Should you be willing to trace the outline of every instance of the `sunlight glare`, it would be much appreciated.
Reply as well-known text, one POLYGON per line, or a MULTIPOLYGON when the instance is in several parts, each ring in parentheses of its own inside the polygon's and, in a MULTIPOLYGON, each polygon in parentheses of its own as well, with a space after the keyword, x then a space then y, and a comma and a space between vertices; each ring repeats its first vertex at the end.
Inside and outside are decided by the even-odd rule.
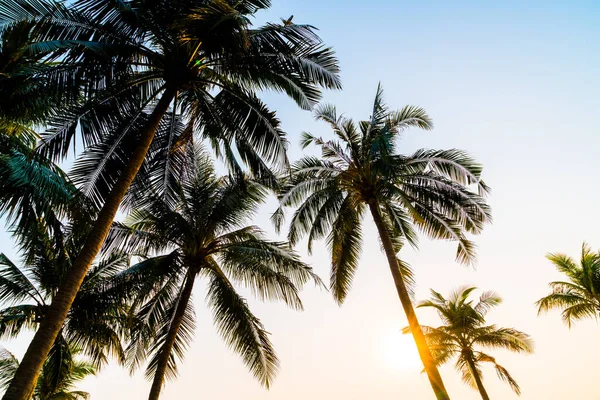
POLYGON ((415 344, 411 335, 404 335, 399 331, 386 332, 381 341, 380 353, 386 365, 391 368, 402 371, 413 370, 420 371, 422 368, 417 349, 415 344))

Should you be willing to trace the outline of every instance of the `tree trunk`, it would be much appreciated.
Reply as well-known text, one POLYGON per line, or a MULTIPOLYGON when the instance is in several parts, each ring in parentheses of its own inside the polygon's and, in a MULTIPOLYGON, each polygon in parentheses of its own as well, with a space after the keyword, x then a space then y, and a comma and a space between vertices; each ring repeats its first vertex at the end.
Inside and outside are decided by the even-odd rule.
POLYGON ((171 102, 175 96, 176 90, 167 87, 148 120, 139 140, 139 143, 124 170, 106 200, 88 236, 82 249, 74 261, 69 273, 61 283, 57 292, 48 310, 26 352, 12 381, 3 398, 5 400, 29 400, 36 384, 42 366, 64 322, 90 266, 99 252, 106 237, 122 200, 140 168, 148 151, 160 122, 167 111, 171 102))
POLYGON ((181 326, 186 309, 190 299, 195 280, 195 274, 191 268, 186 276, 186 280, 172 320, 164 343, 160 350, 160 354, 150 393, 148 399, 151 400, 158 400, 165 378, 166 371, 176 337, 181 326))
POLYGON ((481 377, 479 374, 479 372, 476 368, 475 363, 474 363, 472 354, 469 350, 469 354, 467 354, 467 362, 468 364, 479 391, 483 400, 490 400, 489 396, 482 382, 481 377))
POLYGON ((379 206, 376 201, 371 201, 369 205, 371 213, 378 230, 395 284, 397 292, 404 310, 421 359, 433 390, 438 400, 449 400, 450 398, 445 388, 440 374, 427 344, 416 315, 400 269, 398 263, 389 231, 385 225, 380 213, 379 206))

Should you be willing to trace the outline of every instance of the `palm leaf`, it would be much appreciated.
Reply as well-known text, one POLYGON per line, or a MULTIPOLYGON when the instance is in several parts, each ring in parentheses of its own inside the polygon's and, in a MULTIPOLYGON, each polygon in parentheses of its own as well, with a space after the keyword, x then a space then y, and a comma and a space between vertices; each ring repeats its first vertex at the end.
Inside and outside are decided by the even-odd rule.
POLYGON ((213 311, 213 315, 219 332, 227 343, 235 352, 240 354, 245 363, 252 373, 264 386, 269 387, 278 369, 279 362, 272 345, 268 333, 258 318, 253 315, 248 307, 246 300, 239 296, 228 281, 223 275, 212 272, 210 277, 209 290, 207 294, 207 300, 213 311))

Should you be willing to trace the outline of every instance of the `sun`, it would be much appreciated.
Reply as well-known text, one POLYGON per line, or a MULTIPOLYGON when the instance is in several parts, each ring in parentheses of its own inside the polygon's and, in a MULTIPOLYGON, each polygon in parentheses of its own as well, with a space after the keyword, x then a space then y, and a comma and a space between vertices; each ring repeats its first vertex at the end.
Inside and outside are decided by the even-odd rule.
POLYGON ((422 367, 416 346, 411 335, 405 335, 399 331, 388 331, 382 335, 380 353, 384 363, 390 368, 401 371, 413 370, 420 371, 422 367))

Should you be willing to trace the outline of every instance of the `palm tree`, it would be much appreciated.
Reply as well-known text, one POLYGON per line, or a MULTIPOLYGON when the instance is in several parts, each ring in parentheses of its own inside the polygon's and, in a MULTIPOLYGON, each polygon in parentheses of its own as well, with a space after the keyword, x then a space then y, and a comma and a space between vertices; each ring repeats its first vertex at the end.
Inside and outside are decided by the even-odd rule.
POLYGON ((195 133, 203 136, 227 159, 230 166, 237 167, 235 153, 259 176, 271 176, 269 165, 282 166, 286 164, 286 142, 278 120, 257 96, 256 90, 269 89, 285 93, 304 108, 310 108, 320 97, 319 87, 340 88, 337 62, 331 49, 324 47, 311 26, 270 24, 255 29, 249 21, 257 12, 270 6, 269 0, 80 0, 70 3, 68 8, 61 3, 41 0, 0 0, 0 21, 34 20, 38 35, 28 51, 45 55, 46 67, 35 74, 50 80, 71 101, 82 101, 67 107, 47 122, 50 127, 40 148, 41 153, 57 158, 65 156, 80 131, 86 150, 85 158, 96 165, 92 176, 92 197, 101 209, 81 251, 73 263, 72 272, 63 282, 19 367, 19 371, 5 396, 24 400, 33 389, 36 377, 91 264, 100 250, 119 207, 151 147, 157 130, 178 117, 185 122, 185 130, 168 130, 167 143, 175 148, 180 141, 187 140, 195 133), (121 168, 106 166, 116 159, 121 168), (121 158, 124 146, 128 157, 121 158))
MULTIPOLYGON (((91 375, 96 375, 96 368, 90 363, 77 357, 80 353, 79 349, 73 348, 69 348, 67 353, 63 353, 63 358, 50 358, 45 362, 31 400, 86 400, 90 398, 89 393, 83 391, 73 390, 75 385, 80 381, 91 375)), ((0 389, 6 390, 18 367, 19 363, 15 356, 5 349, 0 349, 0 389)))
MULTIPOLYGON (((56 227, 52 235, 41 222, 36 232, 31 232, 27 237, 23 237, 20 245, 23 255, 23 262, 20 268, 4 254, 0 254, 0 301, 2 305, 0 312, 0 338, 4 339, 18 336, 25 330, 33 330, 47 318, 48 308, 61 283, 70 272, 72 256, 80 247, 81 239, 64 227, 56 227)), ((98 367, 105 363, 110 355, 116 356, 118 360, 124 361, 125 354, 122 346, 121 339, 128 311, 126 295, 106 287, 105 281, 128 265, 128 257, 121 254, 114 253, 92 267, 89 272, 52 347, 47 360, 54 357, 60 360, 69 350, 66 343, 75 344, 98 367)))
POLYGON ((332 259, 330 287, 334 297, 339 303, 343 302, 350 288, 358 262, 362 242, 361 223, 365 210, 369 210, 376 224, 400 300, 406 314, 431 384, 438 399, 449 399, 443 383, 422 335, 405 282, 406 270, 396 257, 403 240, 416 244, 415 226, 433 238, 458 241, 457 259, 465 263, 474 258, 473 244, 465 237, 465 232, 478 233, 490 218, 489 210, 482 196, 488 190, 480 179, 481 167, 461 150, 420 150, 409 156, 396 154, 396 142, 402 132, 411 127, 431 129, 433 124, 425 111, 419 107, 407 106, 397 111, 390 111, 383 102, 381 86, 378 86, 371 118, 357 124, 352 120, 337 115, 335 107, 327 105, 317 108, 316 118, 329 124, 339 141, 321 139, 304 132, 302 146, 316 144, 322 150, 322 157, 304 157, 293 165, 291 178, 281 194, 281 207, 274 215, 274 223, 279 228, 283 221, 283 206, 299 206, 292 217, 288 238, 293 245, 302 237, 308 234, 308 247, 310 252, 313 241, 326 236, 332 259), (473 194, 465 185, 476 185, 482 195, 473 194))
MULTIPOLYGON (((431 290, 431 299, 420 303, 418 307, 431 307, 436 309, 444 325, 437 328, 426 326, 421 326, 436 363, 440 365, 456 357, 455 368, 461 372, 463 381, 478 390, 484 400, 490 400, 483 383, 481 367, 483 363, 491 363, 495 367, 498 377, 507 382, 516 393, 520 395, 520 387, 507 370, 496 362, 495 358, 477 349, 483 347, 498 349, 504 349, 519 353, 533 353, 533 342, 527 334, 512 328, 500 328, 493 325, 485 325, 485 317, 488 311, 501 303, 501 298, 493 292, 484 292, 475 305, 469 297, 476 287, 466 287, 453 292, 447 300, 438 292, 431 290)), ((410 327, 405 327, 404 333, 410 332, 410 327)))
POLYGON ((538 311, 541 314, 555 308, 562 309, 562 319, 570 328, 574 321, 586 318, 597 318, 600 313, 600 253, 592 251, 588 244, 583 243, 579 265, 570 257, 564 254, 548 254, 547 257, 562 274, 566 275, 569 281, 557 281, 549 283, 552 293, 537 301, 538 311))
POLYGON ((133 291, 140 294, 133 301, 132 311, 135 315, 128 352, 131 367, 135 368, 146 358, 150 358, 145 375, 153 380, 149 400, 157 399, 166 378, 173 378, 176 374, 176 360, 181 358, 193 335, 194 325, 194 308, 191 299, 197 277, 208 279, 207 301, 212 310, 218 331, 231 348, 241 356, 253 375, 268 387, 278 367, 278 361, 267 332, 258 318, 252 314, 244 298, 237 293, 233 283, 249 288, 260 300, 281 300, 296 310, 302 307, 297 288, 311 279, 320 282, 309 267, 301 261, 286 243, 267 241, 258 227, 244 225, 264 200, 267 193, 263 186, 238 176, 217 178, 210 162, 205 156, 199 155, 197 161, 179 181, 173 195, 165 198, 149 190, 146 197, 139 200, 140 208, 134 210, 127 224, 115 223, 107 240, 107 248, 117 248, 130 254, 151 255, 121 274, 115 285, 123 292, 133 291))

